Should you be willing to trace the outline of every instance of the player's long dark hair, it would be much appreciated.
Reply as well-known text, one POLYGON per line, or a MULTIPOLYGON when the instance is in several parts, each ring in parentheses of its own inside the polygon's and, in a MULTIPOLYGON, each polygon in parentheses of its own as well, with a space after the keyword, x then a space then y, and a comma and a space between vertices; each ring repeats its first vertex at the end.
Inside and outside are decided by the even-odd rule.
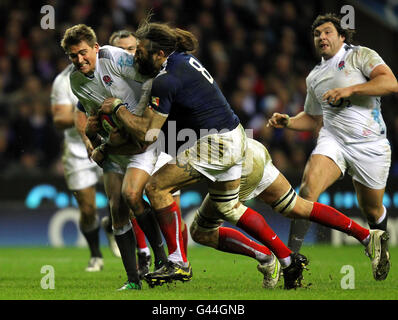
POLYGON ((150 51, 155 52, 161 50, 163 50, 167 56, 174 51, 185 52, 193 52, 197 49, 198 45, 198 41, 194 35, 190 32, 179 28, 173 28, 166 24, 162 23, 149 23, 148 19, 147 19, 141 23, 139 27, 135 33, 138 39, 142 40, 147 39, 151 41, 151 46, 150 51))

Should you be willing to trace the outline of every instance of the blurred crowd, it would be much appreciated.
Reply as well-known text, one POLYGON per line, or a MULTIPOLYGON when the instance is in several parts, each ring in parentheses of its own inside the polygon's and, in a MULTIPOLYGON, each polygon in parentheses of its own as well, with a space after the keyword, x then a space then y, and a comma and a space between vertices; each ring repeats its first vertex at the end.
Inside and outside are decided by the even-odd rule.
MULTIPOLYGON (((84 23, 94 28, 100 45, 106 45, 112 32, 121 29, 135 30, 151 8, 154 14, 152 21, 167 22, 174 26, 186 29, 194 33, 200 42, 199 50, 195 54, 216 80, 245 127, 253 129, 254 138, 262 142, 270 151, 276 166, 286 174, 302 174, 305 163, 315 143, 312 133, 299 133, 288 130, 279 130, 266 127, 266 121, 274 111, 295 115, 303 109, 306 92, 305 78, 318 60, 314 54, 309 26, 320 11, 318 1, 228 0, 202 0, 194 1, 172 0, 52 0, 42 1, 0 0, 0 16, 4 24, 0 36, 0 172, 2 176, 55 174, 62 175, 61 155, 63 134, 53 127, 50 108, 50 95, 52 80, 70 63, 59 45, 65 29, 75 24, 84 23), (40 20, 45 15, 40 13, 41 6, 51 4, 55 10, 55 29, 41 29, 40 20)), ((389 137, 394 149, 398 144, 398 119, 392 112, 398 100, 396 96, 383 99, 383 114, 387 121, 389 137), (391 116, 386 116, 385 109, 389 111, 391 116)), ((393 165, 393 172, 398 173, 397 169, 393 165)))

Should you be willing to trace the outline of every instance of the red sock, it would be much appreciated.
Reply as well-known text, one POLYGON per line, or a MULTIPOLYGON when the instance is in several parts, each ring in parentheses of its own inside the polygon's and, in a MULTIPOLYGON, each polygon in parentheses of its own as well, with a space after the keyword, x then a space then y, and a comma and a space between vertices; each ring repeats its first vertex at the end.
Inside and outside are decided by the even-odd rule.
POLYGON ((184 252, 186 257, 187 257, 188 243, 188 236, 187 227, 185 223, 185 227, 183 231, 182 232, 183 241, 184 247, 184 252))
POLYGON ((354 237, 360 241, 364 240, 369 234, 369 230, 362 227, 352 220, 337 210, 329 206, 320 203, 314 202, 313 208, 310 216, 310 220, 343 232, 349 235, 354 237))
POLYGON ((225 252, 239 254, 248 256, 254 258, 258 260, 263 260, 264 255, 270 256, 271 252, 268 248, 253 241, 248 238, 243 234, 237 230, 231 228, 221 227, 219 229, 219 234, 218 249, 225 252))
POLYGON ((131 220, 135 235, 136 236, 137 246, 138 249, 143 249, 147 247, 147 245, 144 232, 142 230, 139 226, 138 221, 137 223, 136 218, 132 218, 131 220))
POLYGON ((169 206, 162 209, 156 210, 156 214, 159 224, 161 230, 166 241, 168 248, 169 256, 170 260, 188 262, 184 250, 184 246, 182 234, 181 229, 181 214, 177 204, 174 202, 169 206))
POLYGON ((289 256, 292 252, 279 238, 266 222, 263 216, 255 211, 249 208, 245 212, 238 221, 237 226, 246 231, 250 235, 262 243, 274 253, 278 259, 285 258, 289 256))

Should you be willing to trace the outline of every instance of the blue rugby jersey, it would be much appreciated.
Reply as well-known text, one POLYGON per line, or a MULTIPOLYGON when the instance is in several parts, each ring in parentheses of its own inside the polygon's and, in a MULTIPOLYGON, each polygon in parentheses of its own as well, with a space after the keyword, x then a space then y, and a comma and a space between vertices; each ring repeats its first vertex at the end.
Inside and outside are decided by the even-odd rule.
POLYGON ((233 111, 217 84, 208 72, 195 57, 189 54, 181 52, 174 52, 167 59, 162 70, 153 81, 149 105, 155 112, 168 116, 168 121, 176 121, 177 130, 188 128, 194 130, 198 138, 203 135, 203 129, 212 130, 210 129, 229 131, 235 129, 240 122, 238 117, 233 111))

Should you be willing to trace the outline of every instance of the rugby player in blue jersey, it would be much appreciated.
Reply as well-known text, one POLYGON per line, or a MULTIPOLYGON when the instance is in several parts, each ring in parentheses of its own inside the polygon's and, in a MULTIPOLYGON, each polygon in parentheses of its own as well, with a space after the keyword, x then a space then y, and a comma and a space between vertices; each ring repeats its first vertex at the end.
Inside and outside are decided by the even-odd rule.
MULTIPOLYGON (((285 281, 291 283, 287 287, 294 287, 308 261, 303 255, 293 254, 274 233, 261 215, 239 202, 240 178, 247 145, 246 134, 238 119, 213 78, 195 57, 186 53, 195 49, 198 42, 191 33, 180 29, 173 29, 163 24, 144 24, 136 31, 140 40, 135 57, 141 74, 156 76, 153 82, 149 105, 142 117, 131 117, 124 113, 126 107, 114 98, 107 98, 100 109, 105 113, 112 113, 122 121, 125 129, 143 143, 148 143, 148 135, 152 134, 156 139, 161 131, 166 132, 166 126, 171 123, 175 123, 177 132, 196 135, 190 147, 181 152, 170 162, 157 171, 150 179, 145 190, 151 203, 157 214, 158 221, 163 233, 175 233, 175 243, 167 243, 169 251, 169 262, 161 269, 147 275, 147 281, 155 285, 162 281, 179 280, 186 281, 192 278, 192 269, 183 251, 178 249, 181 245, 181 214, 172 197, 173 192, 189 185, 203 181, 208 182, 209 202, 224 220, 233 222, 270 248, 278 257, 285 269, 285 281), (174 216, 178 217, 178 223, 174 224, 174 216)), ((295 193, 290 193, 281 201, 287 205, 295 197, 295 193)), ((171 149, 176 147, 176 141, 170 141, 167 152, 172 155, 171 149)))
MULTIPOLYGON (((305 256, 290 251, 268 225, 262 215, 245 206, 239 199, 243 163, 247 161, 248 153, 246 135, 238 119, 211 75, 194 56, 188 53, 196 50, 197 42, 191 33, 177 28, 173 29, 164 24, 144 22, 135 33, 140 40, 135 57, 141 74, 154 76, 148 108, 144 112, 142 117, 133 115, 115 98, 107 98, 101 106, 101 112, 111 114, 119 119, 130 133, 143 143, 150 143, 169 131, 167 126, 176 125, 176 139, 163 139, 169 141, 168 154, 173 146, 177 150, 176 145, 180 137, 189 137, 189 141, 183 144, 188 148, 179 148, 175 158, 152 175, 146 187, 146 192, 157 215, 163 233, 175 216, 180 217, 180 213, 171 196, 172 192, 186 186, 203 181, 207 182, 209 194, 198 210, 196 224, 206 229, 209 208, 215 213, 211 216, 233 223, 269 248, 275 255, 284 269, 285 289, 291 289, 300 286, 303 269, 308 262, 305 256)), ((302 201, 284 178, 279 176, 274 189, 267 189, 266 200, 275 210, 289 217, 308 219, 352 235, 366 246, 372 243, 373 234, 333 208, 316 202, 302 201)), ((161 269, 146 275, 146 280, 151 284, 173 280, 189 280, 192 275, 192 269, 185 256, 181 255, 181 261, 169 254, 169 262, 161 269)), ((230 252, 239 253, 237 247, 227 243, 239 236, 232 231, 225 237, 216 231, 213 243, 217 243, 217 249, 230 252)), ((180 226, 178 224, 166 232, 176 232, 176 250, 181 240, 180 226)), ((278 264, 269 261, 276 269, 278 264)), ((269 267, 268 272, 276 271, 269 267)), ((377 251, 380 258, 380 247, 377 251)), ((254 156, 252 162, 257 161, 254 156)), ((248 175, 255 178, 255 174, 248 175)))

